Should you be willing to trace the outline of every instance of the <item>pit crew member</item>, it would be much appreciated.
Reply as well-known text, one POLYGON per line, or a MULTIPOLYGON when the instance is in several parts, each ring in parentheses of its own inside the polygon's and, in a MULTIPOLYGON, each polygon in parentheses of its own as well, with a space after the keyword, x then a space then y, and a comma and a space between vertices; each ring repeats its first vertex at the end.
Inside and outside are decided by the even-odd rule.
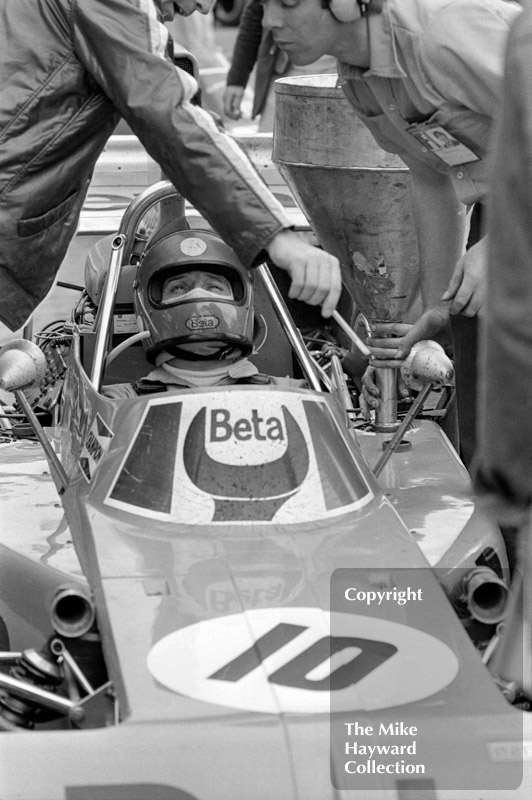
POLYGON ((290 296, 322 306, 325 317, 334 309, 342 286, 337 259, 299 240, 281 206, 263 184, 240 149, 194 101, 198 90, 193 57, 173 42, 163 22, 171 20, 176 12, 186 16, 196 10, 207 14, 214 0, 16 0, 0 0, 0 127, 2 139, 0 157, 0 319, 12 331, 23 325, 50 289, 75 231, 95 164, 121 115, 175 186, 235 250, 246 269, 263 260, 265 253, 291 276, 290 296))
MULTIPOLYGON (((522 16, 512 29, 507 50, 504 88, 496 137, 492 191, 489 211, 488 234, 489 239, 488 258, 486 316, 483 332, 480 365, 479 408, 479 443, 474 472, 476 490, 505 532, 505 539, 511 565, 517 562, 519 534, 521 538, 522 571, 530 592, 532 569, 532 543, 530 531, 532 499, 532 357, 532 231, 530 223, 532 216, 532 101, 530 94, 532 75, 532 7, 528 0, 522 16)), ((528 660, 527 692, 532 695, 532 677, 530 671, 530 644, 521 647, 528 660)), ((522 601, 530 624, 531 596, 522 601)))
MULTIPOLYGON (((420 253, 422 297, 425 309, 443 300, 445 320, 450 315, 455 366, 461 454, 468 465, 475 448, 476 362, 477 317, 484 303, 485 289, 483 262, 485 242, 482 238, 465 253, 470 207, 486 198, 490 174, 489 159, 494 118, 498 108, 505 47, 510 25, 520 12, 520 6, 505 0, 308 0, 265 0, 264 25, 271 30, 276 41, 294 63, 304 65, 326 53, 337 57, 340 83, 348 101, 383 149, 398 154, 412 171, 414 213, 420 253), (445 134, 445 145, 453 138, 452 147, 437 144, 436 132, 445 134)), ((400 338, 411 329, 386 329, 392 339, 378 338, 372 342, 375 355, 382 358, 384 366, 403 344, 400 355, 404 358, 413 342, 403 343, 400 338)))

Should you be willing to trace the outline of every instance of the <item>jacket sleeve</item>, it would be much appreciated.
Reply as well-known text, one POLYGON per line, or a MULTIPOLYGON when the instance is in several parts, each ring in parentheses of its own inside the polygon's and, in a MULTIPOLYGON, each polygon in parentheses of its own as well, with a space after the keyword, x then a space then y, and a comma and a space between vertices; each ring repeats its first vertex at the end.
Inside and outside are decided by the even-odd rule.
POLYGON ((228 73, 226 82, 228 86, 246 86, 256 61, 262 36, 262 27, 263 7, 260 0, 248 0, 242 15, 233 52, 231 67, 228 73))
POLYGON ((236 252, 244 265, 251 267, 274 234, 291 225, 281 206, 266 187, 233 139, 218 129, 210 115, 190 102, 199 87, 193 77, 174 65, 170 58, 168 31, 160 21, 153 0, 73 0, 71 22, 75 53, 87 71, 120 112, 149 153, 159 164, 175 186, 236 252))

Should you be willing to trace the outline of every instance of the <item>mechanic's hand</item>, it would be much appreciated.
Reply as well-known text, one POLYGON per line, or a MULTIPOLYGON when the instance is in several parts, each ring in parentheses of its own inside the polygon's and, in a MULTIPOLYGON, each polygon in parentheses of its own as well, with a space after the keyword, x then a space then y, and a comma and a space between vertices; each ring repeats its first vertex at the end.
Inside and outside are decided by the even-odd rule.
POLYGON ((322 346, 320 355, 322 356, 325 361, 329 362, 333 356, 337 356, 341 361, 347 356, 348 352, 346 349, 336 344, 331 343, 327 343, 322 346))
POLYGON ((319 248, 310 245, 295 232, 291 230, 283 230, 274 236, 266 248, 273 262, 290 275, 292 283, 289 292, 289 298, 304 301, 311 305, 322 305, 322 316, 330 317, 337 304, 342 290, 342 282, 339 262, 337 258, 319 248))
POLYGON ((401 363, 408 355, 413 345, 419 341, 431 339, 445 328, 449 318, 449 301, 442 301, 426 311, 414 324, 400 323, 382 323, 374 325, 372 329, 372 336, 368 338, 367 343, 371 350, 374 357, 371 364, 375 367, 400 367, 401 363), (379 338, 383 336, 388 338, 379 338))
POLYGON ((455 314, 460 313, 469 317, 477 316, 481 311, 484 305, 486 297, 486 275, 487 253, 488 245, 486 236, 466 252, 458 262, 453 273, 451 280, 445 292, 442 296, 442 300, 450 302, 450 313, 455 314))
POLYGON ((231 86, 227 85, 225 89, 223 97, 223 110, 225 115, 234 120, 242 118, 241 105, 244 94, 244 87, 238 86, 231 86))
MULTIPOLYGON (((363 415, 366 419, 369 419, 370 411, 378 409, 380 402, 380 390, 375 380, 376 371, 374 365, 367 367, 362 379, 362 392, 360 396, 360 404, 363 415)), ((405 398, 409 396, 409 391, 404 382, 398 370, 397 376, 398 384, 397 382, 398 397, 405 398)))
MULTIPOLYGON (((405 337, 409 335, 413 326, 406 323, 377 323, 372 326, 372 334, 367 339, 367 344, 370 348, 372 355, 372 366, 377 367, 399 367, 401 358, 397 353, 406 349, 404 342, 405 337)), ((412 346, 413 342, 409 345, 412 346)))

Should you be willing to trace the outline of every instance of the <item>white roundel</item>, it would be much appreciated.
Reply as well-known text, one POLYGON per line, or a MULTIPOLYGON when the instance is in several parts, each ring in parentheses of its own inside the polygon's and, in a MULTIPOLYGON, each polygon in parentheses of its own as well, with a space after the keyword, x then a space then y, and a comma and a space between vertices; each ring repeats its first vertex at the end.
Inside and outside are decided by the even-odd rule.
POLYGON ((180 247, 183 254, 190 256, 198 256, 203 254, 207 248, 207 244, 202 240, 196 237, 188 237, 181 242, 180 247))
POLYGON ((452 682, 458 671, 458 659, 447 645, 426 632, 398 623, 377 618, 305 607, 252 609, 242 613, 210 619, 175 631, 157 642, 148 655, 148 668, 154 678, 170 690, 208 703, 264 713, 329 713, 333 711, 376 710, 414 702, 437 693, 452 682))

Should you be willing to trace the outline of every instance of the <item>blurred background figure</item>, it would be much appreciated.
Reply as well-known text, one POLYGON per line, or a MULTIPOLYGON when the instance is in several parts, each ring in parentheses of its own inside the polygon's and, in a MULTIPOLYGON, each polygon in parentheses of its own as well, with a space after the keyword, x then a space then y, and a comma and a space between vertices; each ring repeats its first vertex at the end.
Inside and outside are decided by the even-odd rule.
POLYGON ((222 25, 227 26, 238 26, 244 6, 246 5, 246 0, 217 0, 217 1, 213 9, 213 13, 216 21, 222 25))
POLYGON ((192 14, 187 17, 176 15, 173 20, 166 23, 173 40, 191 52, 197 60, 200 73, 200 87, 203 107, 220 115, 223 115, 223 93, 225 86, 226 75, 230 65, 228 60, 217 40, 214 15, 212 11, 208 14, 192 14))
POLYGON ((489 238, 486 317, 482 332, 478 417, 478 448, 476 459, 475 488, 503 530, 511 567, 515 566, 510 603, 501 646, 490 668, 503 680, 514 684, 528 699, 532 699, 532 289, 532 86, 532 4, 525 0, 523 13, 511 29, 506 55, 504 81, 496 141, 492 189, 489 207, 488 234, 489 238))
POLYGON ((223 104, 225 115, 234 121, 242 117, 242 104, 245 90, 252 72, 255 67, 254 93, 251 114, 252 120, 260 115, 258 127, 259 132, 269 132, 273 130, 275 114, 275 100, 274 81, 279 78, 294 75, 336 73, 336 59, 326 54, 308 65, 296 67, 292 65, 287 55, 275 44, 271 31, 262 29, 263 7, 261 0, 248 0, 241 17, 239 29, 233 52, 231 65, 228 75, 223 104))

